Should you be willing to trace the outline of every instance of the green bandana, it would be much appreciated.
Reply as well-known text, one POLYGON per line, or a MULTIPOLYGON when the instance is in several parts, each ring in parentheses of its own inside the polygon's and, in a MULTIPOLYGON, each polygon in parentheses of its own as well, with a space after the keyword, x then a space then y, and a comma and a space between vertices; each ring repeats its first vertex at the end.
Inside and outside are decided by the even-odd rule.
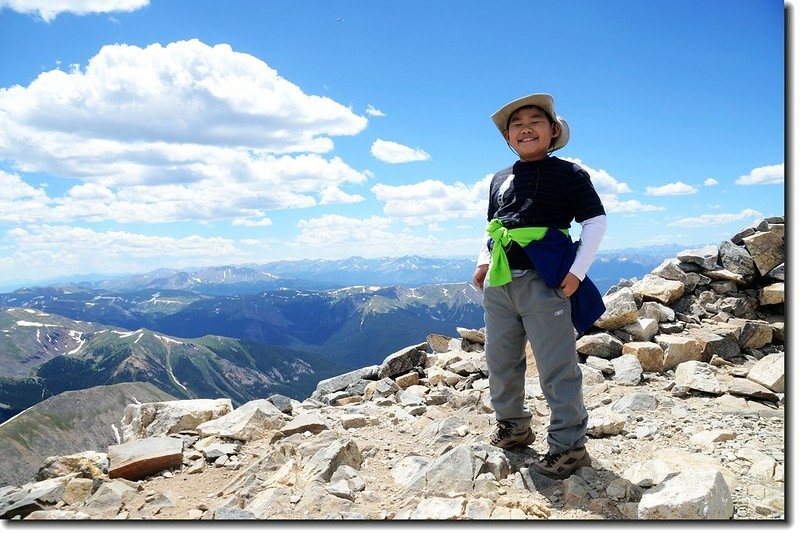
MULTIPOLYGON (((512 240, 524 248, 531 242, 541 240, 546 234, 548 227, 525 227, 510 229, 505 228, 499 219, 493 219, 487 225, 486 232, 493 240, 491 267, 489 271, 489 286, 501 286, 511 282, 512 278, 510 268, 506 254, 505 249, 512 240)), ((569 236, 569 228, 560 230, 569 236)))

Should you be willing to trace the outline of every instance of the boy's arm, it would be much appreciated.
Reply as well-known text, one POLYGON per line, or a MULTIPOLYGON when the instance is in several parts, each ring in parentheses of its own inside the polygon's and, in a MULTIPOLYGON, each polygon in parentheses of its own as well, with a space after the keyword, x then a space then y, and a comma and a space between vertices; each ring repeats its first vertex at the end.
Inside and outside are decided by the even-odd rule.
POLYGON ((491 254, 488 248, 488 241, 484 235, 481 249, 479 253, 474 274, 473 275, 473 285, 477 288, 482 290, 491 259, 491 254))
POLYGON ((569 271, 581 281, 585 278, 587 272, 591 264, 594 260, 607 227, 607 219, 605 215, 600 215, 585 220, 580 223, 582 228, 580 238, 580 244, 574 261, 569 271))

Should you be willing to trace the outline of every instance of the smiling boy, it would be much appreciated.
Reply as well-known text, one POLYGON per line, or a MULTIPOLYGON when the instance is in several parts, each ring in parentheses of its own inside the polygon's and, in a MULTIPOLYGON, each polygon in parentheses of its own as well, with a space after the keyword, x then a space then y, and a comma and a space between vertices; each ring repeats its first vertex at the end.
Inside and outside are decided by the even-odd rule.
POLYGON ((484 290, 486 337, 485 353, 489 370, 489 388, 497 422, 489 438, 493 445, 507 449, 532 444, 536 438, 530 425, 532 416, 525 404, 525 339, 530 340, 539 373, 540 384, 551 413, 547 439, 548 452, 533 463, 532 469, 546 476, 559 479, 565 478, 582 466, 590 466, 591 460, 585 448, 588 417, 582 398, 582 377, 575 348, 575 329, 581 334, 603 313, 604 307, 598 291, 586 276, 606 229, 605 211, 586 171, 576 164, 551 156, 552 152, 565 146, 570 138, 567 121, 555 113, 553 98, 546 94, 534 94, 512 101, 492 115, 492 119, 508 144, 520 158, 512 166, 495 174, 490 184, 487 233, 490 237, 481 252, 473 278, 475 286, 484 290), (572 220, 582 225, 580 241, 574 244, 568 236, 572 220))

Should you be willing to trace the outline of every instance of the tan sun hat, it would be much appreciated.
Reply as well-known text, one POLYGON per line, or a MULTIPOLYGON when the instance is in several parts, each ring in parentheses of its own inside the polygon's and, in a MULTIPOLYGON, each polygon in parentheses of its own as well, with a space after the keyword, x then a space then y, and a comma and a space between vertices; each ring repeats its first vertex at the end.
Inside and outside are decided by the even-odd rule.
POLYGON ((560 127, 560 134, 555 138, 554 151, 564 147, 568 142, 570 134, 569 127, 565 119, 557 115, 554 110, 554 100, 551 95, 542 93, 535 93, 515 100, 505 105, 493 114, 491 118, 501 133, 502 135, 506 131, 509 118, 515 111, 522 107, 532 105, 540 107, 548 113, 552 119, 558 123, 560 127))

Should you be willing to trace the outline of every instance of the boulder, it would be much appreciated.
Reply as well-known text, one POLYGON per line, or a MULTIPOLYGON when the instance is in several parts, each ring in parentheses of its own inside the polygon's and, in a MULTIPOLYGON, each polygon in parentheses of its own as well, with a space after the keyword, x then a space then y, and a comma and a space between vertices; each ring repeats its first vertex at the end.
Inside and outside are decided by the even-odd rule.
POLYGON ((783 393, 785 380, 784 360, 784 353, 781 352, 768 355, 759 360, 751 369, 747 376, 747 379, 762 385, 774 392, 783 393))
POLYGON ((591 355, 609 359, 615 358, 621 355, 623 345, 621 341, 608 333, 595 333, 597 334, 584 335, 576 341, 576 348, 578 353, 585 355, 591 355))
POLYGON ((414 368, 424 363, 426 355, 425 349, 428 343, 423 343, 416 345, 407 347, 389 355, 384 360, 379 369, 378 376, 380 379, 404 374, 410 371, 414 368))
POLYGON ((681 251, 677 254, 677 258, 682 262, 694 264, 705 270, 711 270, 716 268, 718 264, 719 248, 714 245, 708 245, 698 249, 689 249, 681 251))
POLYGON ((150 437, 110 446, 108 450, 109 466, 108 477, 113 478, 122 478, 130 480, 138 480, 166 469, 181 466, 183 459, 183 440, 179 438, 159 437, 150 437))
POLYGON ((680 364, 676 367, 675 376, 676 387, 686 389, 717 395, 723 394, 725 389, 716 378, 716 368, 707 363, 694 361, 688 361, 680 364))
POLYGON ((759 301, 761 305, 771 305, 784 303, 784 282, 779 282, 768 285, 762 288, 759 294, 759 301))
POLYGON ((721 473, 715 470, 686 470, 665 479, 658 485, 644 493, 638 507, 638 519, 656 520, 660 519, 679 520, 728 520, 733 516, 734 508, 730 490, 721 473))
POLYGON ((664 349, 658 344, 651 342, 630 342, 623 345, 623 354, 630 354, 636 357, 640 364, 643 372, 660 372, 664 371, 664 349))
POLYGON ((197 429, 202 437, 211 436, 216 436, 238 440, 248 441, 260 439, 267 435, 269 431, 279 429, 284 425, 286 418, 282 412, 270 402, 266 400, 254 400, 244 404, 235 410, 216 419, 198 425, 197 429))
POLYGON ((750 236, 743 238, 744 245, 754 262, 759 274, 764 275, 780 264, 785 261, 785 252, 784 241, 782 237, 776 233, 768 231, 769 232, 757 232, 750 236))
POLYGON ((594 324, 598 328, 609 330, 617 329, 637 321, 638 317, 638 310, 633 293, 630 288, 624 288, 614 293, 603 297, 603 301, 607 309, 594 324))
POLYGON ((311 396, 312 399, 321 399, 324 395, 347 389, 352 384, 365 379, 377 379, 380 366, 377 365, 373 365, 362 368, 320 381, 311 396))
POLYGON ((682 282, 678 281, 669 280, 650 274, 646 274, 643 279, 634 285, 632 289, 634 293, 641 295, 643 300, 654 300, 665 305, 669 305, 675 302, 684 294, 685 286, 682 282))
POLYGON ((745 247, 736 246, 732 241, 723 241, 719 246, 720 263, 725 269, 735 273, 749 277, 755 276, 755 263, 745 247))
POLYGON ((702 351, 703 347, 699 341, 687 336, 667 334, 657 335, 654 339, 655 343, 661 346, 664 351, 664 370, 671 369, 681 363, 689 361, 699 361, 703 359, 702 351))
POLYGON ((199 424, 221 417, 233 410, 231 399, 194 399, 135 404, 128 405, 125 409, 122 422, 122 441, 155 436, 163 436, 183 431, 195 430, 199 424))

